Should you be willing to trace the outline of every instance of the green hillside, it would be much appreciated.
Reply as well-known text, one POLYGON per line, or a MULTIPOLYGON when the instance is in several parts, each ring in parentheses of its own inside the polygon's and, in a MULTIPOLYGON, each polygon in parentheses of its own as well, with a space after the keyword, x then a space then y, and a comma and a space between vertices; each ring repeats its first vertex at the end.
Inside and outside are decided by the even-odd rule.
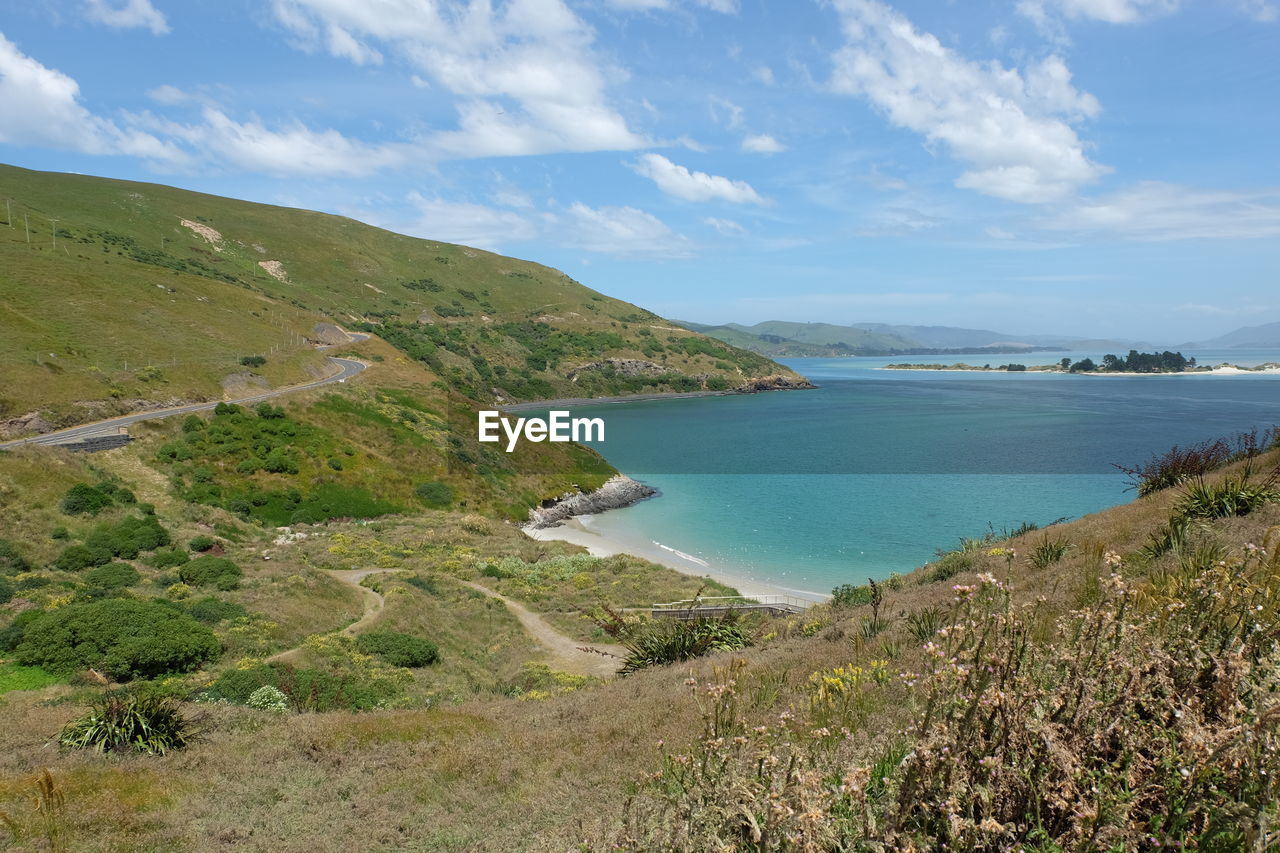
POLYGON ((173 400, 215 400, 242 389, 300 382, 324 369, 314 347, 317 324, 328 323, 380 333, 458 392, 480 403, 647 392, 733 389, 772 376, 798 382, 794 373, 761 357, 681 329, 638 307, 600 294, 549 267, 461 246, 408 237, 328 214, 249 203, 161 186, 0 166, 0 194, 9 200, 7 227, 0 225, 0 359, 9 380, 0 392, 0 430, 11 436, 33 431, 12 420, 38 411, 49 425, 62 426, 173 400), (266 364, 243 366, 245 356, 265 356, 266 364))

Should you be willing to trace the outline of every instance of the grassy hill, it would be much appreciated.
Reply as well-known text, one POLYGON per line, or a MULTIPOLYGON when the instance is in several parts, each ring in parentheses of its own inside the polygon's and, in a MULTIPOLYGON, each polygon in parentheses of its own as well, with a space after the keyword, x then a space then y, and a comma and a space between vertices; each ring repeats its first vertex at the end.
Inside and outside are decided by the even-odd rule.
MULTIPOLYGON (((774 376, 798 382, 798 376, 766 359, 681 329, 636 306, 600 294, 548 267, 457 245, 407 237, 337 216, 233 200, 161 186, 0 166, 0 193, 10 200, 11 221, 0 227, 0 361, 9 380, 0 392, 0 422, 40 411, 47 423, 62 426, 165 401, 218 399, 241 388, 297 382, 319 371, 322 361, 312 345, 317 323, 366 328, 385 336, 454 390, 481 402, 735 388, 774 376), (247 355, 267 358, 261 367, 239 363, 247 355)), ((10 422, 9 431, 19 435, 25 425, 10 422)))

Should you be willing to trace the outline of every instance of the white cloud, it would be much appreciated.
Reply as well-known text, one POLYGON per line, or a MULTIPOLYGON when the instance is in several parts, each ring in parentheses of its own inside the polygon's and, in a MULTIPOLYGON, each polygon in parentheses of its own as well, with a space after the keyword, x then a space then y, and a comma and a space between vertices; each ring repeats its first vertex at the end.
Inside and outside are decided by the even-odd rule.
POLYGON ((777 82, 773 70, 769 66, 761 65, 752 70, 752 77, 763 85, 772 86, 777 82))
POLYGON ((159 104, 170 106, 186 103, 194 99, 192 95, 175 86, 169 84, 165 84, 151 89, 146 92, 147 97, 159 104))
POLYGON ((995 62, 977 63, 961 58, 930 34, 918 32, 905 17, 875 0, 834 0, 841 15, 847 43, 836 53, 832 85, 836 90, 868 99, 895 125, 920 133, 932 143, 941 143, 970 168, 955 181, 958 186, 1015 202, 1038 203, 1064 197, 1080 186, 1095 180, 1107 169, 1085 157, 1084 146, 1069 123, 1096 115, 1100 108, 1093 96, 1074 89, 1066 64, 1055 55, 1021 73, 995 62))
MULTIPOLYGON (((678 5, 674 0, 605 0, 606 6, 625 11, 641 11, 668 10, 674 8, 678 5)), ((726 14, 734 14, 739 11, 738 0, 693 0, 693 5, 726 14)))
POLYGON ((723 125, 732 130, 741 128, 744 122, 744 110, 738 105, 724 98, 712 95, 709 99, 709 109, 712 120, 723 125))
POLYGON ((742 150, 747 152, 772 154, 786 151, 786 147, 771 135, 763 134, 758 135, 746 135, 741 144, 742 150))
POLYGON ((860 236, 869 237, 899 236, 929 229, 942 224, 945 220, 940 217, 925 213, 917 209, 900 205, 889 205, 881 208, 869 217, 868 224, 857 231, 860 236))
POLYGON ((162 35, 171 31, 164 16, 151 4, 150 0, 124 0, 123 5, 117 6, 107 0, 85 0, 85 12, 89 19, 113 28, 124 29, 142 28, 149 29, 154 35, 162 35))
POLYGON ((1109 23, 1122 24, 1135 23, 1177 11, 1180 0, 1019 0, 1017 8, 1020 13, 1043 26, 1049 24, 1054 18, 1095 20, 1109 23))
POLYGON ((281 176, 304 175, 360 176, 403 165, 413 159, 414 151, 404 144, 373 145, 351 139, 332 129, 317 131, 296 122, 276 128, 269 127, 256 117, 246 121, 237 121, 215 106, 205 106, 201 113, 203 123, 184 124, 159 120, 147 116, 137 118, 153 129, 183 142, 216 162, 230 164, 246 170, 281 176))
POLYGON ((703 219, 704 224, 708 225, 721 234, 725 236, 739 236, 746 233, 746 229, 740 224, 734 221, 720 218, 708 217, 703 219))
POLYGON ((642 156, 629 166, 637 173, 652 180, 666 194, 690 201, 724 200, 733 203, 765 204, 765 200, 746 182, 690 170, 671 161, 661 155, 650 153, 642 156))
POLYGON ((1234 5, 1245 15, 1260 23, 1275 23, 1280 20, 1280 9, 1275 2, 1268 0, 1235 0, 1234 5))
POLYGON ((438 198, 428 198, 415 191, 407 197, 418 213, 413 223, 407 227, 406 232, 416 236, 493 250, 510 243, 530 240, 537 236, 537 229, 534 223, 517 213, 472 203, 449 202, 438 198))
POLYGON ((381 61, 384 51, 392 52, 422 75, 416 78, 458 96, 458 128, 425 135, 417 143, 425 155, 457 158, 634 149, 645 144, 606 99, 605 76, 593 51, 593 32, 562 0, 514 0, 501 4, 444 0, 428 4, 418 0, 272 0, 275 17, 305 48, 325 51, 358 64, 381 61))
POLYGON ((1240 192, 1200 190, 1159 182, 1145 182, 1125 190, 1094 199, 1079 201, 1038 224, 1050 230, 1139 241, 1269 239, 1280 237, 1280 187, 1240 192))
POLYGON ((677 257, 689 254, 690 248, 688 240, 670 229, 665 223, 646 212, 629 206, 592 208, 576 201, 568 210, 569 226, 563 242, 570 246, 596 252, 624 256, 643 255, 677 257))
POLYGON ((94 115, 79 102, 79 84, 68 75, 43 65, 33 58, 24 54, 0 33, 0 103, 5 106, 0 112, 0 143, 29 146, 40 146, 99 155, 124 154, 142 157, 157 162, 175 162, 182 159, 181 153, 172 145, 132 128, 122 128, 111 120, 94 115))

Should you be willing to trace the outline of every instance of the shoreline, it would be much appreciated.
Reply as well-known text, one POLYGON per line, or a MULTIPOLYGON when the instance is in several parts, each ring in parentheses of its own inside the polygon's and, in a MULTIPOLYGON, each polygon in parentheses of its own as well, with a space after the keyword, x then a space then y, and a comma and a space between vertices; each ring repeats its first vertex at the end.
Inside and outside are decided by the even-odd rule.
POLYGON ((828 601, 830 596, 804 590, 797 590, 750 578, 718 566, 713 566, 698 558, 655 542, 626 541, 603 533, 591 524, 592 514, 569 518, 553 526, 537 528, 527 524, 521 528, 526 535, 537 541, 560 541, 585 547, 592 556, 603 557, 624 554, 662 565, 688 576, 700 579, 708 578, 736 589, 743 596, 787 595, 822 602, 828 601))
POLYGON ((1280 367, 1264 365, 1254 368, 1241 367, 1234 365, 1222 365, 1211 368, 1199 370, 1147 372, 1121 371, 1079 371, 1074 373, 1044 366, 1030 366, 1024 371, 1009 371, 996 368, 911 366, 906 367, 890 366, 877 367, 871 369, 880 370, 918 372, 966 372, 1023 374, 1030 373, 1051 373, 1065 375, 1102 377, 1112 376, 1121 377, 1205 376, 1270 375, 1280 375, 1280 367))
POLYGON ((793 384, 764 387, 751 387, 718 391, 662 392, 628 395, 587 398, 561 398, 546 400, 517 402, 497 405, 499 411, 508 412, 535 411, 555 407, 585 406, 607 404, 664 400, 709 397, 749 395, 774 391, 811 390, 819 387, 802 377, 803 385, 788 379, 793 384))

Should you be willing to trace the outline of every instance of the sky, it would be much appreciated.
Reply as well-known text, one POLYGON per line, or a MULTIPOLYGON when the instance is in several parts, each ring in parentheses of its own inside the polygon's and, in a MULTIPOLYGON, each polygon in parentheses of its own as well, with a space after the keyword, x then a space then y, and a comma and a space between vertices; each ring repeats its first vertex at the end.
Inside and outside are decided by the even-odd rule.
POLYGON ((591 287, 676 319, 716 323, 782 320, 929 324, 1172 342, 1209 338, 1243 325, 1280 321, 1280 0, 320 0, 0 0, 0 161, 23 167, 158 182, 225 196, 338 213, 402 233, 485 248, 558 267, 591 287))

